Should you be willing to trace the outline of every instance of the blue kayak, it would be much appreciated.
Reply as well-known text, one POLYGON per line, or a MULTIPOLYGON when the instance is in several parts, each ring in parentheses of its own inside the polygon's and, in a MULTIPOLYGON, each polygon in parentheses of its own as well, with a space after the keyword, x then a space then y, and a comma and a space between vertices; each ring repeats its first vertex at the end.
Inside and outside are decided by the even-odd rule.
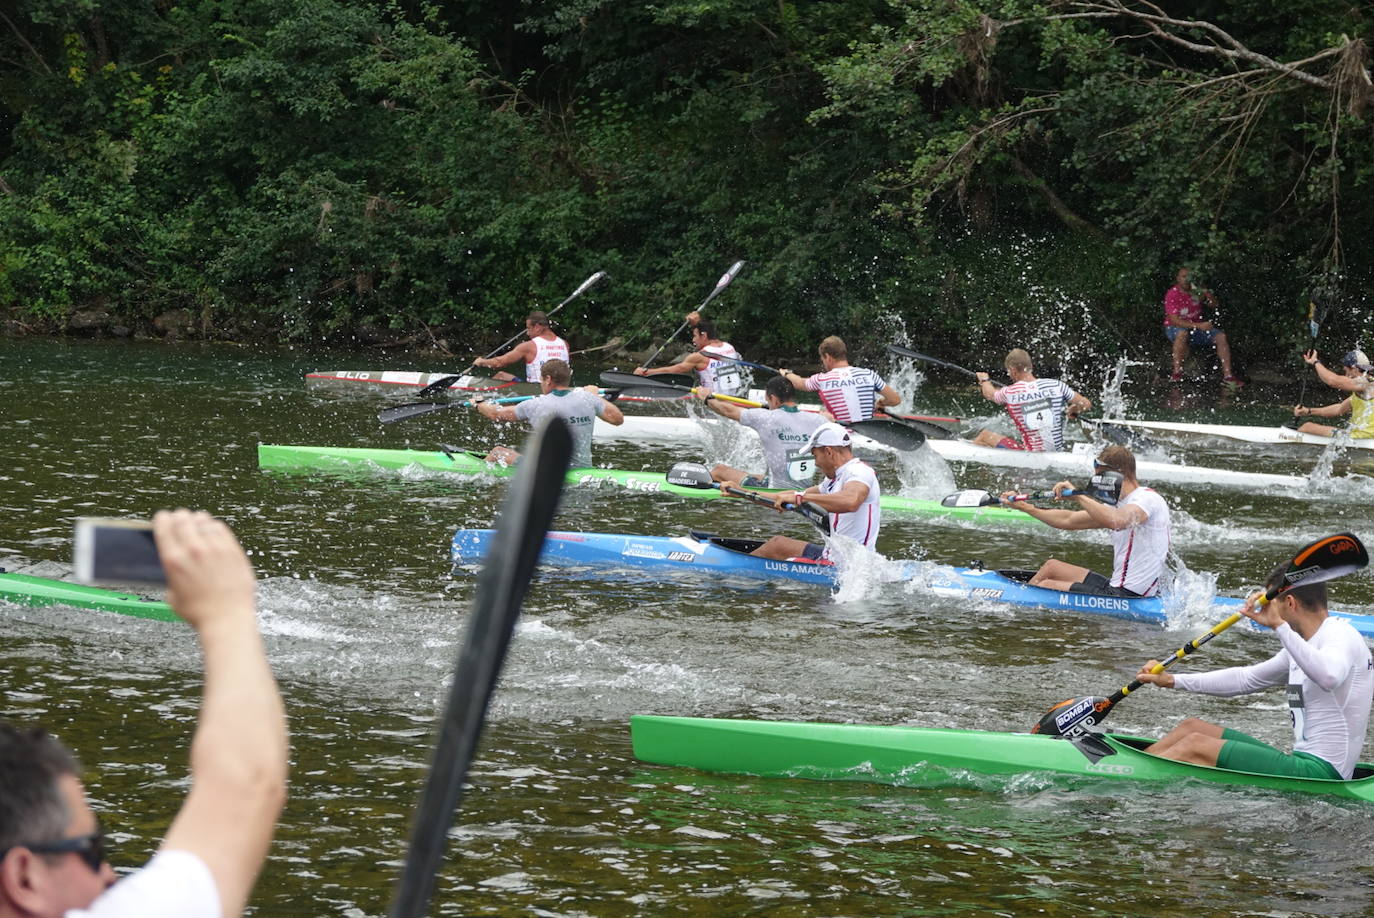
MULTIPOLYGON (((688 577, 707 576, 724 586, 734 581, 785 581, 832 586, 838 581, 837 568, 830 562, 795 559, 782 561, 763 559, 748 553, 763 543, 758 539, 726 538, 699 532, 677 537, 558 531, 547 533, 541 564, 567 568, 615 569, 652 574, 674 573, 688 577)), ((1125 597, 1057 591, 1029 585, 1033 571, 949 567, 916 561, 887 561, 877 574, 885 581, 922 580, 934 595, 1030 607, 1082 612, 1167 625, 1166 601, 1158 597, 1125 597)), ((485 555, 495 530, 460 529, 452 540, 452 559, 455 564, 477 565, 485 555)), ((1331 615, 1349 620, 1365 637, 1374 637, 1374 617, 1332 611, 1331 615)), ((1230 613, 1244 605, 1240 598, 1218 596, 1211 599, 1211 607, 1230 613)))

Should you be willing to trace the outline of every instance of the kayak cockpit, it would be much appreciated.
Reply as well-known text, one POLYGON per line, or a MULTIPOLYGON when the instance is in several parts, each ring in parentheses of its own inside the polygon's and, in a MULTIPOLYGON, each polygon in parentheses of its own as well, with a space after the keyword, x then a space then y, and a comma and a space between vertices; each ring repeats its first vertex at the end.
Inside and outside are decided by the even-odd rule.
MULTIPOLYGON (((721 537, 714 534, 699 530, 689 530, 690 535, 693 539, 710 543, 731 552, 744 555, 752 555, 752 552, 764 544, 764 540, 758 539, 721 537)), ((825 566, 830 566, 832 561, 803 558, 793 558, 788 560, 797 563, 815 564, 825 566)))

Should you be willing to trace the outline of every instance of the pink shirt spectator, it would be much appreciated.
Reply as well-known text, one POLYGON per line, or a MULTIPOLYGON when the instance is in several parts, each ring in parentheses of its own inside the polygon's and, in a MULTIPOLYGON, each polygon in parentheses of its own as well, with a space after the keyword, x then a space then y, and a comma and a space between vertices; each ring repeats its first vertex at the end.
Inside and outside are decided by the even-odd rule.
POLYGON ((1202 302, 1176 285, 1167 290, 1164 300, 1164 309, 1165 317, 1162 324, 1170 327, 1169 316, 1176 316, 1190 322, 1202 322, 1202 302))

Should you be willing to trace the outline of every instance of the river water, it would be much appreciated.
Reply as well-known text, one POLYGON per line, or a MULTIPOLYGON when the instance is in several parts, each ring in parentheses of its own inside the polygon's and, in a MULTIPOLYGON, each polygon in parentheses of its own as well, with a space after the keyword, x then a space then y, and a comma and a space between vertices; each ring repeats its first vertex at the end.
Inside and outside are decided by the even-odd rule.
MULTIPOLYGON (((907 584, 844 583, 839 598, 809 586, 739 589, 715 582, 578 579, 550 574, 532 586, 431 910, 442 915, 764 914, 769 915, 1364 915, 1374 913, 1374 851, 1363 842, 1374 809, 1360 804, 1219 786, 925 773, 911 788, 723 776, 645 765, 632 758, 627 719, 635 712, 1026 730, 1051 703, 1072 695, 1107 693, 1129 679, 1141 661, 1167 652, 1212 624, 1201 599, 1177 604, 1168 627, 946 600, 907 584)), ((451 572, 446 549, 454 528, 490 525, 504 484, 420 475, 291 475, 257 470, 258 442, 429 447, 519 441, 461 409, 382 428, 374 412, 405 395, 303 385, 307 370, 381 368, 376 357, 336 352, 89 342, 0 341, 0 567, 60 577, 70 573, 71 520, 82 515, 146 516, 164 506, 204 507, 231 522, 260 572, 261 622, 292 721, 291 797, 252 907, 255 914, 363 916, 385 913, 474 586, 470 571, 451 572)), ((60 608, 1 607, 3 716, 47 723, 81 756, 92 801, 116 843, 113 862, 123 870, 144 862, 187 787, 187 747, 200 696, 197 648, 187 627, 60 608)), ((1175 511, 1179 574, 1191 595, 1242 591, 1305 541, 1344 528, 1367 535, 1372 483, 1337 455, 1322 486, 1299 499, 1160 484, 1175 511)), ((879 548, 890 558, 1027 567, 1049 554, 1102 568, 1110 556, 1102 535, 938 524, 888 515, 879 548)), ((566 493, 559 528, 657 534, 707 527, 722 533, 805 532, 805 524, 745 505, 581 489, 566 493)), ((1218 700, 1146 689, 1113 712, 1119 729, 1155 735, 1189 713, 1224 722, 1282 746, 1290 740, 1281 693, 1218 700)), ((886 488, 924 497, 959 487, 1046 486, 1050 481, 924 458, 908 469, 879 465, 886 488)), ((1124 394, 1142 416, 1179 408, 1184 418, 1276 423, 1289 393, 1247 390, 1238 400, 1163 406, 1145 384, 1124 394)), ((1320 450, 1165 444, 1168 457, 1220 467, 1307 473, 1320 450)), ((598 446, 598 463, 661 470, 677 459, 748 459, 727 443, 667 447, 598 446)), ((1209 644, 1193 667, 1249 663, 1274 652, 1273 637, 1236 628, 1209 644)), ((968 390, 922 387, 916 407, 938 412, 991 414, 968 390)), ((1333 586, 1335 605, 1374 612, 1374 584, 1364 575, 1333 586)))

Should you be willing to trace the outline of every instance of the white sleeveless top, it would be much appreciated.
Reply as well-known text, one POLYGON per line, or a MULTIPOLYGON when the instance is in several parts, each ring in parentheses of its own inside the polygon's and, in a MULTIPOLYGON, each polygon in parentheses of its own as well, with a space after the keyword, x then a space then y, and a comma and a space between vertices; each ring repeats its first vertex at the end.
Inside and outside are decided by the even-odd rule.
POLYGON ((569 363, 570 359, 569 349, 565 341, 560 337, 555 336, 552 340, 546 339, 541 336, 532 339, 536 348, 534 359, 526 363, 527 381, 538 384, 541 380, 541 369, 544 362, 551 359, 559 359, 569 363))
MULTIPOLYGON (((747 395, 749 380, 740 364, 708 357, 708 362, 705 368, 697 371, 702 387, 713 393, 734 396, 747 395)), ((732 358, 740 358, 740 353, 726 341, 718 344, 708 344, 705 350, 732 358)))
POLYGON ((1169 508, 1161 496, 1150 488, 1138 487, 1119 502, 1118 508, 1135 505, 1139 507, 1148 515, 1145 522, 1120 530, 1112 531, 1110 535, 1114 551, 1114 565, 1110 582, 1112 586, 1125 588, 1143 596, 1156 595, 1164 569, 1170 544, 1171 523, 1169 508))

